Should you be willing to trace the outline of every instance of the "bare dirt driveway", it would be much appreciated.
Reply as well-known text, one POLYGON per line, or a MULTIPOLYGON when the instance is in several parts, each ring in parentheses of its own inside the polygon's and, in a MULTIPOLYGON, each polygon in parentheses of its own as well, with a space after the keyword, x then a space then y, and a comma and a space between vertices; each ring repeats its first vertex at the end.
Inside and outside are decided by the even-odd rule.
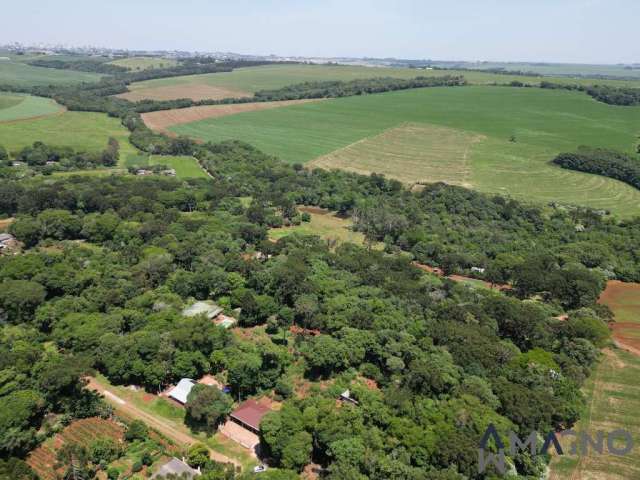
MULTIPOLYGON (((179 445, 189 446, 200 441, 196 438, 175 428, 171 422, 150 414, 114 394, 108 388, 93 377, 88 377, 88 388, 102 394, 108 402, 113 406, 114 410, 130 418, 141 420, 154 429, 175 442, 179 445)), ((238 468, 242 465, 236 460, 210 449, 210 458, 217 462, 224 463, 231 463, 238 468)))

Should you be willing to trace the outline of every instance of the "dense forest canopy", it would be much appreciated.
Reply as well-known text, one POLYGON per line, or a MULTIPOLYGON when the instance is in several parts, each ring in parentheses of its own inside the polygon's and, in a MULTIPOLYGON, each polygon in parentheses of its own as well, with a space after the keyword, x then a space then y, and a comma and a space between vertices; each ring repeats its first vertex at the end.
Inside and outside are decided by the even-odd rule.
MULTIPOLYGON (((363 478, 476 478, 476 441, 490 422, 502 430, 553 429, 572 425, 583 403, 579 389, 607 336, 607 312, 594 304, 606 276, 638 275, 635 252, 640 235, 637 222, 617 224, 587 211, 547 211, 445 185, 435 185, 412 194, 393 181, 338 172, 307 171, 281 163, 242 143, 204 145, 198 155, 217 181, 181 181, 166 178, 90 177, 2 182, 0 212, 18 216, 10 231, 31 250, 0 260, 0 303, 7 326, 3 334, 23 338, 36 357, 43 341, 53 342, 58 360, 74 364, 67 380, 77 394, 81 369, 97 368, 115 383, 137 383, 155 392, 179 378, 226 371, 234 398, 274 389, 287 399, 281 412, 269 416, 263 429, 263 444, 278 465, 296 471, 313 459, 329 467, 330 479, 358 473, 363 478), (314 204, 356 214, 356 225, 372 240, 385 240, 386 252, 347 244, 332 251, 320 238, 293 236, 274 244, 266 240, 267 228, 299 215, 295 204, 314 204), (300 338, 293 354, 276 340, 257 343, 241 340, 204 318, 183 318, 180 309, 195 299, 211 299, 241 311, 241 326, 267 325, 275 332, 292 324, 321 331, 321 336, 300 338), (411 264, 412 257, 454 270, 481 263, 500 281, 512 281, 515 289, 507 295, 489 290, 473 290, 427 276, 411 264), (292 396, 292 372, 301 366, 307 379, 332 379, 333 388, 302 399, 292 396), (335 392, 350 386, 360 405, 335 408, 335 392), (271 260, 246 260, 242 255, 255 249, 271 254, 271 260), (553 318, 563 310, 571 312, 568 322, 553 318), (237 199, 248 194, 254 198, 248 208, 237 199), (378 387, 372 390, 357 379, 370 378, 378 387), (521 299, 544 295, 550 303, 521 299), (466 420, 451 428, 463 410, 466 420)), ((41 370, 15 361, 17 342, 7 339, 3 400, 20 402, 25 411, 7 426, 3 454, 19 455, 31 446, 30 439, 47 412, 60 411, 79 416, 95 413, 95 405, 78 410, 67 392, 42 392, 41 370)), ((536 475, 544 465, 524 454, 512 460, 521 474, 536 475)))

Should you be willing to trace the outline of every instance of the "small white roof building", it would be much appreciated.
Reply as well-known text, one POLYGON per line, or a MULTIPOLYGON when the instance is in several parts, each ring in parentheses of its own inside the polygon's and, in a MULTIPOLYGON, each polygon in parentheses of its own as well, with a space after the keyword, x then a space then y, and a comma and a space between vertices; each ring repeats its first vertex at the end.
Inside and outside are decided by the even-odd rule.
POLYGON ((192 389, 196 384, 192 379, 182 378, 175 387, 168 392, 168 397, 172 398, 182 404, 186 404, 188 396, 192 389))
POLYGON ((191 479, 197 476, 201 475, 200 471, 192 468, 184 462, 174 457, 162 466, 156 473, 151 476, 151 480, 160 477, 164 477, 168 475, 184 476, 189 479, 191 479))
POLYGON ((210 301, 199 301, 186 308, 182 311, 182 315, 186 317, 193 317, 198 315, 205 314, 207 318, 211 320, 215 318, 223 312, 223 309, 214 303, 210 301))

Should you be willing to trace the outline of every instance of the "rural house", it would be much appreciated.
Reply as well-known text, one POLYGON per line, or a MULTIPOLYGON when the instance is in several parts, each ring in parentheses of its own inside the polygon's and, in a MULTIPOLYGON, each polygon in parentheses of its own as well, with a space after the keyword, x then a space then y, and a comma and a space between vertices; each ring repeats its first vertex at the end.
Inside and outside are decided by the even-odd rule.
POLYGON ((175 387, 168 392, 169 397, 183 405, 187 404, 187 399, 189 394, 196 383, 192 380, 187 378, 182 378, 175 387))
POLYGON ((11 245, 15 243, 15 238, 10 234, 4 233, 0 233, 0 250, 10 247, 11 245))
POLYGON ((265 414, 269 413, 271 411, 267 406, 263 405, 252 399, 249 399, 244 402, 235 410, 230 414, 230 418, 236 423, 248 430, 256 434, 259 434, 260 428, 260 423, 265 414))
POLYGON ((191 479, 202 474, 200 470, 191 468, 187 463, 174 457, 166 463, 155 473, 149 478, 153 479, 163 477, 163 478, 169 475, 174 475, 179 478, 191 479))

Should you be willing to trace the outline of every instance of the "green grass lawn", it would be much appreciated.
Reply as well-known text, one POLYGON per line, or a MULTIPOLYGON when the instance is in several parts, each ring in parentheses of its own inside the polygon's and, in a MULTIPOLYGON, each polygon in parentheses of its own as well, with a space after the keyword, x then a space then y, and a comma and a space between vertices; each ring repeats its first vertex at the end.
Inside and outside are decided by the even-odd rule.
POLYGON ((62 114, 30 120, 8 123, 0 123, 0 145, 4 145, 9 150, 14 152, 37 141, 58 146, 68 146, 80 151, 100 151, 104 149, 110 136, 116 137, 120 144, 121 163, 129 155, 138 152, 128 141, 129 132, 123 127, 118 119, 108 117, 107 114, 87 112, 66 112, 62 114))
POLYGON ((206 174, 200 166, 195 158, 190 156, 162 156, 154 155, 149 158, 149 166, 158 165, 164 165, 176 171, 176 176, 181 179, 192 178, 207 178, 206 174))
POLYGON ((57 104, 54 100, 45 98, 26 95, 10 94, 6 94, 0 93, 0 122, 4 122, 24 119, 38 116, 42 116, 56 113, 61 111, 61 106, 57 104))
POLYGON ((153 57, 132 57, 115 60, 109 63, 111 64, 124 67, 134 71, 158 68, 166 68, 175 66, 178 62, 174 59, 170 59, 153 57))
POLYGON ((355 232, 350 229, 352 222, 348 219, 344 219, 336 216, 330 211, 325 213, 310 213, 311 218, 311 222, 304 222, 297 226, 274 228, 269 230, 269 238, 273 240, 278 240, 293 233, 297 233, 305 235, 314 235, 319 236, 324 239, 334 240, 340 243, 348 242, 360 245, 364 244, 364 235, 359 232, 355 232))
POLYGON ((94 82, 99 80, 103 75, 92 73, 32 66, 22 63, 4 60, 0 62, 0 85, 34 86, 39 85, 50 85, 73 84, 84 82, 94 82))
POLYGON ((489 84, 493 83, 504 84, 516 80, 528 83, 539 84, 542 79, 562 83, 578 83, 583 84, 606 83, 614 85, 635 85, 640 86, 640 82, 612 80, 602 80, 563 78, 547 78, 507 75, 502 75, 478 71, 432 70, 420 70, 405 68, 383 68, 351 66, 305 65, 268 65, 258 67, 238 68, 231 72, 184 76, 138 82, 129 86, 130 90, 146 88, 186 85, 207 85, 243 91, 250 93, 264 89, 276 89, 292 84, 310 81, 333 80, 347 81, 357 79, 387 76, 399 78, 413 78, 421 76, 463 75, 472 84, 489 84))
POLYGON ((164 165, 171 169, 175 169, 177 178, 185 179, 188 178, 207 178, 206 174, 200 166, 195 158, 190 156, 166 156, 154 155, 150 156, 142 155, 129 155, 124 162, 124 166, 129 167, 138 167, 142 168, 157 165, 164 165))
POLYGON ((548 163, 558 152, 571 151, 581 145, 615 148, 629 152, 635 151, 640 130, 640 107, 616 107, 601 103, 580 92, 474 86, 458 88, 429 88, 329 100, 205 120, 173 127, 173 132, 212 141, 238 139, 246 141, 291 163, 298 162, 305 163, 408 122, 441 126, 483 136, 483 140, 473 144, 468 155, 470 186, 484 192, 501 193, 525 200, 544 202, 556 201, 610 210, 618 215, 640 214, 640 191, 612 179, 560 169, 548 163))

